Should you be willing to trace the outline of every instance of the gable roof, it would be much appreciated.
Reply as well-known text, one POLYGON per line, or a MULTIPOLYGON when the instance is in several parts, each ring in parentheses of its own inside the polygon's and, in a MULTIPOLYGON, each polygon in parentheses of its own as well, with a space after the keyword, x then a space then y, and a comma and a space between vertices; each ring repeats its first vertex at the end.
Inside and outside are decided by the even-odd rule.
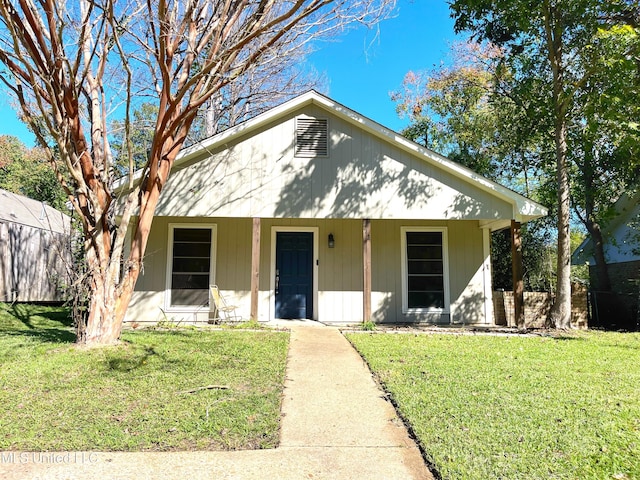
POLYGON ((56 233, 69 233, 70 221, 70 217, 62 212, 48 205, 47 203, 36 200, 1 189, 0 190, 0 222, 14 223, 49 231, 56 233))
MULTIPOLYGON (((312 105, 320 108, 367 133, 404 151, 432 166, 446 172, 463 181, 511 205, 513 209, 513 219, 522 223, 547 215, 547 208, 437 153, 414 142, 370 119, 346 107, 315 91, 311 90, 251 119, 183 149, 175 161, 174 170, 202 155, 203 151, 213 150, 231 142, 241 136, 247 135, 304 107, 312 105)), ((507 227, 511 219, 499 219, 484 224, 483 226, 495 230, 507 227)), ((116 190, 126 188, 128 180, 125 176, 116 186, 116 190)))

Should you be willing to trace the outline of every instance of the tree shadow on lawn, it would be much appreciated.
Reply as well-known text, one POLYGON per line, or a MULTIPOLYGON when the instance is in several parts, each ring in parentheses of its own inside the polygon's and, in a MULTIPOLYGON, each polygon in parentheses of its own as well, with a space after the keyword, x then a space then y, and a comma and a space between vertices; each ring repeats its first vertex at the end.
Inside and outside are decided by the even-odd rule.
POLYGON ((72 328, 73 322, 70 314, 67 309, 46 307, 38 305, 15 303, 2 309, 23 325, 22 329, 19 323, 10 321, 1 330, 4 335, 32 337, 43 342, 56 343, 70 343, 75 341, 76 337, 72 328))
POLYGON ((109 357, 107 363, 110 370, 121 372, 129 372, 139 368, 146 364, 150 357, 157 356, 166 362, 167 360, 156 351, 154 347, 137 345, 130 342, 124 341, 123 343, 136 349, 129 351, 125 350, 109 357))
POLYGON ((55 310, 45 311, 36 313, 39 316, 45 318, 58 323, 69 328, 73 328, 73 321, 70 310, 64 309, 57 309, 55 310))
POLYGON ((538 332, 534 329, 529 331, 525 331, 522 333, 533 333, 534 335, 538 335, 542 338, 554 340, 559 341, 584 341, 587 339, 582 336, 578 334, 575 334, 570 331, 566 330, 551 330, 545 329, 538 332))
POLYGON ((72 330, 59 328, 39 328, 35 327, 31 330, 11 330, 2 332, 4 335, 29 337, 37 340, 43 343, 74 343, 76 340, 76 335, 72 330))
POLYGON ((554 336, 550 337, 557 341, 585 341, 585 339, 580 337, 572 336, 568 334, 562 334, 558 336, 554 336))
POLYGON ((30 305, 27 305, 14 303, 10 305, 8 311, 12 316, 18 320, 23 323, 23 325, 30 329, 35 329, 36 327, 32 324, 31 319, 33 315, 33 311, 30 305))

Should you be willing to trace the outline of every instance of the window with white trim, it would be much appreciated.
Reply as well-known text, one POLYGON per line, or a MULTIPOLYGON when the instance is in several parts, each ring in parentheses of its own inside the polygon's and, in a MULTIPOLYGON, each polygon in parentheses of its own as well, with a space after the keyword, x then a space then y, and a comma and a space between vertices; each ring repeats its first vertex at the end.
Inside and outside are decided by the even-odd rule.
POLYGON ((215 232, 215 226, 209 225, 170 225, 169 232, 168 273, 168 288, 169 292, 168 307, 193 307, 207 305, 209 298, 209 287, 213 279, 215 232))
POLYGON ((304 158, 323 157, 328 156, 329 150, 329 142, 328 119, 322 118, 298 117, 296 120, 295 143, 295 156, 304 158))
POLYGON ((403 253, 402 257, 403 293, 403 311, 443 311, 448 310, 448 268, 446 256, 447 248, 446 228, 418 227, 402 227, 402 245, 403 253))

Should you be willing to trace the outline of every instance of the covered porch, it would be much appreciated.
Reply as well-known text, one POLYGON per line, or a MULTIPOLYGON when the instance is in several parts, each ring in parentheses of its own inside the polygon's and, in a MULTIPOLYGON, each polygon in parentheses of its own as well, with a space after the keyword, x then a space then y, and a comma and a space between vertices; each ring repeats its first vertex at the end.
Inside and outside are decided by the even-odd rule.
POLYGON ((289 219, 269 218, 211 218, 157 217, 154 223, 143 274, 139 280, 127 320, 138 322, 174 321, 204 323, 210 319, 208 285, 217 284, 228 302, 238 306, 237 313, 245 320, 252 319, 267 322, 280 318, 305 318, 325 323, 352 324, 370 320, 377 323, 404 324, 422 323, 440 325, 492 325, 494 321, 491 285, 490 230, 474 220, 289 219), (194 245, 186 245, 175 233, 208 230, 210 242, 206 247, 210 253, 207 267, 193 267, 194 258, 175 253, 180 248, 195 252, 194 245), (198 274, 189 269, 201 270, 198 274))

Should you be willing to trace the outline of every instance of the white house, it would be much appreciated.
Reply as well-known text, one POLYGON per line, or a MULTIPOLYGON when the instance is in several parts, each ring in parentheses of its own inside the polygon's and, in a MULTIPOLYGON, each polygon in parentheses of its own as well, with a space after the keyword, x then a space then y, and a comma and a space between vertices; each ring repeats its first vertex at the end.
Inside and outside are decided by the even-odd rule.
POLYGON ((239 306, 241 316, 266 321, 278 318, 306 318, 328 323, 356 323, 368 318, 377 322, 399 323, 424 322, 439 324, 492 324, 490 232, 547 215, 544 207, 437 154, 312 90, 248 121, 183 150, 160 198, 143 265, 126 321, 153 322, 164 319, 206 321, 208 317, 208 285, 217 284, 228 301, 239 306))
MULTIPOLYGON (((615 204, 614 208, 616 213, 615 217, 603 228, 605 259, 609 266, 633 262, 640 262, 640 195, 633 195, 623 194, 615 204)), ((573 253, 572 264, 588 264, 592 267, 595 263, 593 257, 593 247, 591 238, 587 237, 573 253)))

